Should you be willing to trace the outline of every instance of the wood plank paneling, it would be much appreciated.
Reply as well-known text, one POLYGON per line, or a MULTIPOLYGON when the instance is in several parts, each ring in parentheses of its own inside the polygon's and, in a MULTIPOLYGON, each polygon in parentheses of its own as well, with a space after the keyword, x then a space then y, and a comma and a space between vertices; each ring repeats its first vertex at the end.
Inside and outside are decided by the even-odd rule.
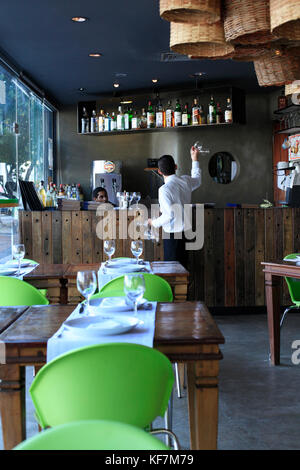
POLYGON ((42 212, 34 211, 32 213, 32 257, 36 262, 41 263, 43 262, 42 243, 42 212))
POLYGON ((224 261, 225 283, 225 306, 235 306, 235 252, 234 227, 234 209, 225 209, 224 212, 224 261))
POLYGON ((214 214, 213 209, 209 209, 205 211, 204 222, 204 264, 205 268, 204 291, 204 299, 207 306, 215 305, 215 293, 216 289, 215 274, 215 262, 214 239, 214 229, 213 231, 214 214))
POLYGON ((264 274, 262 268, 261 263, 265 258, 265 215, 263 209, 259 209, 255 211, 255 305, 259 306, 264 305, 265 299, 264 274))
POLYGON ((71 263, 82 263, 82 216, 82 212, 72 211, 71 214, 71 231, 72 229, 71 236, 72 249, 71 258, 71 263))
POLYGON ((53 262, 52 249, 52 212, 50 211, 44 211, 46 212, 42 212, 42 259, 44 264, 52 264, 53 262))
POLYGON ((72 262, 72 215, 71 217, 72 212, 70 211, 63 211, 62 214, 62 262, 63 264, 67 264, 72 262))
POLYGON ((215 261, 215 280, 216 284, 215 303, 216 306, 221 306, 225 305, 225 290, 223 286, 225 281, 224 262, 224 254, 225 250, 224 243, 224 209, 215 209, 214 212, 214 227, 213 225, 214 233, 215 261))
POLYGON ((250 306, 255 306, 255 214, 253 210, 249 209, 244 209, 244 245, 245 273, 245 305, 250 306))
POLYGON ((245 290, 245 268, 244 245, 244 216, 243 209, 236 209, 235 212, 235 259, 236 273, 235 271, 237 281, 236 282, 236 293, 235 306, 245 306, 245 298, 244 294, 245 290))
POLYGON ((97 212, 91 211, 92 215, 92 225, 91 234, 92 238, 93 258, 93 263, 102 262, 103 260, 103 243, 102 239, 97 236, 97 225, 99 221, 99 218, 96 213, 97 212))
POLYGON ((85 263, 93 263, 93 239, 91 235, 92 233, 92 211, 84 211, 86 212, 82 212, 82 218, 81 216, 82 226, 82 262, 85 263))
POLYGON ((54 211, 52 214, 52 249, 53 263, 56 264, 60 264, 62 261, 62 212, 60 211, 54 211))
POLYGON ((29 259, 33 259, 32 246, 33 242, 32 231, 32 212, 30 211, 23 211, 23 215, 19 223, 20 223, 21 235, 21 241, 25 246, 25 258, 29 259))

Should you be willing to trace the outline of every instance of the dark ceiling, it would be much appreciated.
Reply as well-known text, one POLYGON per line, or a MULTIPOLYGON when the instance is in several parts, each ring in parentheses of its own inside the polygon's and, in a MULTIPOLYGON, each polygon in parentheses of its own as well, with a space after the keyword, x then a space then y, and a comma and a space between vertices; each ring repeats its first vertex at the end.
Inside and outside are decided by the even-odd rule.
POLYGON ((26 74, 45 91, 47 96, 58 104, 69 104, 86 99, 90 99, 105 93, 114 93, 113 83, 117 74, 127 74, 119 79, 121 92, 152 88, 152 78, 159 78, 158 86, 165 87, 186 84, 193 86, 195 80, 189 76, 199 72, 206 73, 201 77, 200 82, 233 82, 238 81, 253 87, 258 87, 252 63, 236 62, 231 60, 219 61, 208 60, 202 61, 181 60, 161 61, 161 54, 169 52, 169 23, 159 17, 159 0, 104 0, 1 0, 0 31, 0 47, 17 65, 26 74), (73 16, 88 16, 88 22, 78 24, 70 21, 73 16), (90 52, 99 52, 103 54, 100 58, 88 57, 90 52), (80 92, 81 86, 86 91, 80 92))

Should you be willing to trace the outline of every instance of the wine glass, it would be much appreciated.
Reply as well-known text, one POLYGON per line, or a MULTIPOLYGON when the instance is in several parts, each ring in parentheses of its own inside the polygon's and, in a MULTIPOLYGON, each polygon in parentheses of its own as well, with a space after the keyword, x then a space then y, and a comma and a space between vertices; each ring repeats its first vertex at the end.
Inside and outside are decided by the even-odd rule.
POLYGON ((142 240, 133 240, 131 243, 131 251, 133 255, 136 259, 136 262, 138 265, 139 261, 139 256, 142 254, 143 250, 143 244, 142 240))
POLYGON ((111 262, 111 258, 112 256, 115 252, 115 240, 105 240, 104 243, 104 250, 105 254, 109 257, 109 259, 107 263, 109 263, 111 262))
POLYGON ((18 260, 18 269, 17 274, 20 275, 21 269, 20 271, 21 266, 21 262, 25 255, 25 248, 24 244, 14 244, 13 247, 13 257, 18 260))
POLYGON ((142 300, 145 290, 145 283, 143 275, 139 274, 126 274, 124 277, 124 291, 129 304, 134 303, 134 315, 137 316, 137 307, 138 303, 142 300))
POLYGON ((205 154, 210 153, 210 150, 208 149, 203 148, 203 145, 198 141, 196 141, 193 146, 197 149, 199 153, 205 154))
POLYGON ((89 313, 89 311, 90 303, 89 305, 90 298, 95 292, 97 288, 97 279, 96 272, 94 271, 79 271, 77 274, 77 288, 78 290, 86 300, 87 309, 87 313, 89 313))

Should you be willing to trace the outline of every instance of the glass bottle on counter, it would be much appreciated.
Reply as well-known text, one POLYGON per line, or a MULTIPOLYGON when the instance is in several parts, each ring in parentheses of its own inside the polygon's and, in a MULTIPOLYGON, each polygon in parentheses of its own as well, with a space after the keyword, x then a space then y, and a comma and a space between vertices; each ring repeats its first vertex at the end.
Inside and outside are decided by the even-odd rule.
POLYGON ((147 115, 144 107, 142 110, 142 112, 140 120, 140 128, 144 129, 147 128, 147 115))
POLYGON ((111 120, 110 125, 110 131, 115 131, 117 128, 117 120, 116 116, 114 112, 112 112, 111 120))
POLYGON ((81 122, 81 133, 88 133, 89 131, 89 119, 86 108, 84 106, 83 108, 83 112, 81 122))
POLYGON ((199 116, 198 114, 199 124, 202 125, 203 125, 207 123, 206 115, 205 113, 202 105, 200 105, 199 110, 199 116))
POLYGON ((216 107, 213 96, 211 96, 211 99, 209 105, 209 124, 213 124, 216 123, 216 107))
POLYGON ((199 125, 199 114, 200 110, 199 109, 198 102, 197 98, 194 98, 194 103, 192 109, 192 125, 199 125))
POLYGON ((223 112, 222 111, 219 103, 217 103, 216 116, 216 123, 219 124, 224 122, 223 112))
POLYGON ((155 126, 155 117, 153 107, 151 101, 148 102, 147 117, 147 128, 154 128, 155 126))
POLYGON ((111 118, 109 114, 110 113, 106 113, 104 121, 104 131, 106 132, 111 130, 111 118))
POLYGON ((184 111, 182 113, 182 126, 186 126, 190 124, 190 115, 188 111, 188 103, 186 103, 184 107, 184 111))
POLYGON ((168 105, 166 111, 166 127, 169 128, 174 127, 174 112, 172 106, 171 101, 168 101, 168 105))
POLYGON ((96 112, 94 109, 92 112, 90 127, 90 132, 93 133, 98 132, 98 125, 96 112))
POLYGON ((139 127, 140 119, 137 111, 134 111, 134 112, 131 123, 131 128, 134 129, 138 129, 140 126, 139 127))
POLYGON ((129 109, 127 108, 124 114, 124 128, 125 130, 129 130, 130 128, 130 120, 129 109))
POLYGON ((105 116, 104 111, 105 110, 101 109, 98 117, 98 132, 103 132, 104 130, 104 124, 105 116))
POLYGON ((175 127, 183 125, 182 124, 182 115, 181 106, 178 98, 176 101, 176 102, 174 114, 174 125, 175 127))
POLYGON ((156 111, 156 127, 158 128, 162 128, 164 125, 164 112, 163 107, 160 100, 159 99, 158 105, 156 111))
POLYGON ((232 110, 231 99, 229 98, 227 98, 227 105, 225 111, 225 122, 228 123, 232 123, 232 110))
POLYGON ((44 181, 41 181, 40 184, 38 194, 39 192, 39 197, 44 208, 45 206, 46 208, 46 193, 44 185, 44 181))
POLYGON ((122 111, 122 107, 120 105, 118 109, 117 122, 117 130, 121 130, 119 131, 125 130, 125 122, 124 115, 122 111))

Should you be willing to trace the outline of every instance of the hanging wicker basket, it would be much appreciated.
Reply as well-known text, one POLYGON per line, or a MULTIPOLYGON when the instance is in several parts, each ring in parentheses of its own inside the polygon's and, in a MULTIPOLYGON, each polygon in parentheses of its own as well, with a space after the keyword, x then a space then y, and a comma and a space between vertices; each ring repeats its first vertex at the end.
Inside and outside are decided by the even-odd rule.
POLYGON ((240 45, 236 45, 234 49, 234 51, 231 56, 232 59, 238 61, 242 61, 249 62, 253 61, 267 53, 269 49, 267 45, 245 46, 240 45))
POLYGON ((214 23, 220 20, 221 16, 221 0, 160 0, 160 16, 164 19, 171 22, 188 23, 195 23, 203 21, 210 23, 214 23))
POLYGON ((193 24, 171 23, 170 34, 170 47, 174 52, 187 55, 208 58, 214 58, 231 53, 234 49, 231 44, 226 44, 224 34, 223 24, 219 22, 210 25, 206 23, 193 24))
POLYGON ((251 45, 268 43, 275 38, 270 31, 270 19, 269 0, 224 0, 224 28, 226 41, 230 41, 235 44, 251 45))
POLYGON ((254 65, 259 85, 262 86, 281 86, 287 84, 289 84, 298 79, 300 79, 300 62, 298 57, 288 56, 289 55, 279 56, 275 56, 270 53, 268 53, 254 61, 254 65))
POLYGON ((293 94, 298 93, 300 94, 300 80, 297 81, 287 85, 285 85, 285 95, 288 96, 293 94))
POLYGON ((276 36, 281 37, 288 39, 295 40, 300 40, 300 4, 299 0, 270 0, 270 16, 271 30, 276 36))

